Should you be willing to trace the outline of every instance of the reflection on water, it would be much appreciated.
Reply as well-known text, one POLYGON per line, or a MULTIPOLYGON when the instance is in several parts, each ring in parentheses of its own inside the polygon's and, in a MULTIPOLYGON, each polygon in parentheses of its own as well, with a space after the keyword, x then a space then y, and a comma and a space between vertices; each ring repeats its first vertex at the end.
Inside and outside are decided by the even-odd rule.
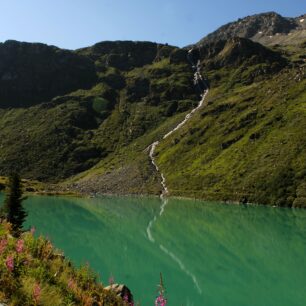
POLYGON ((57 247, 64 250, 66 255, 78 264, 88 261, 93 269, 99 273, 102 281, 107 282, 110 275, 114 275, 115 281, 128 284, 141 305, 152 305, 159 280, 159 272, 163 272, 170 306, 189 305, 222 305, 259 305, 279 306, 305 305, 306 297, 306 210, 277 209, 266 207, 256 207, 234 206, 196 201, 170 199, 162 214, 160 215, 160 200, 153 198, 107 197, 91 199, 81 199, 46 197, 32 197, 26 201, 26 207, 29 212, 27 226, 35 225, 38 233, 49 236, 57 247), (154 216, 158 216, 150 229, 154 244, 148 239, 147 226, 154 216))

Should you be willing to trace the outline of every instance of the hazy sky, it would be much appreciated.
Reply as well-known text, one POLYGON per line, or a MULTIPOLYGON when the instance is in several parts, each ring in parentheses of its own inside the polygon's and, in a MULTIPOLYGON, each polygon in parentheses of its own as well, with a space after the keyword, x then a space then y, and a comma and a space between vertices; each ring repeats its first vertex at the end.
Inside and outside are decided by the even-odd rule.
POLYGON ((285 16, 296 16, 306 13, 306 0, 300 0, 176 0, 0 0, 0 41, 2 42, 8 39, 33 42, 41 42, 56 45, 63 48, 74 49, 90 45, 103 40, 147 40, 181 46, 196 42, 201 38, 218 27, 226 23, 251 14, 269 11, 275 11, 285 16))

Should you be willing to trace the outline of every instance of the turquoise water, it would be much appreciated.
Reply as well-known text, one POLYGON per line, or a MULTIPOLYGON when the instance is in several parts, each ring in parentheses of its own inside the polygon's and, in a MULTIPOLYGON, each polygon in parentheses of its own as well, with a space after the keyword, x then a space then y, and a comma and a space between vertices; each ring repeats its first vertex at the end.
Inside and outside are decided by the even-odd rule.
POLYGON ((51 197, 31 197, 25 202, 29 214, 26 226, 35 225, 39 234, 49 236, 56 246, 64 251, 67 257, 77 264, 89 262, 90 266, 99 273, 102 281, 107 284, 110 275, 114 276, 116 282, 127 284, 133 292, 135 299, 143 305, 153 305, 160 272, 162 272, 167 291, 168 305, 172 306, 189 305, 247 306, 254 305, 259 306, 306 305, 306 211, 255 206, 248 207, 196 201, 170 199, 160 217, 160 200, 152 198, 106 197, 90 199, 82 199, 51 197), (152 243, 148 237, 147 226, 155 218, 151 228, 152 243))

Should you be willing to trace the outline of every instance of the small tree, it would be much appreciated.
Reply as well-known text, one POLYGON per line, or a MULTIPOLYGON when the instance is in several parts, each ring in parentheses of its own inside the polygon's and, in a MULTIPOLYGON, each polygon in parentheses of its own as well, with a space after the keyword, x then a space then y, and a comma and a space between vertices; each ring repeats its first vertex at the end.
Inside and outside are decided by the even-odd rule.
POLYGON ((10 224, 11 222, 14 235, 19 235, 22 228, 23 222, 25 221, 27 214, 22 205, 22 201, 26 198, 22 197, 21 180, 18 174, 14 173, 9 178, 8 192, 7 192, 4 204, 3 211, 3 216, 10 224))

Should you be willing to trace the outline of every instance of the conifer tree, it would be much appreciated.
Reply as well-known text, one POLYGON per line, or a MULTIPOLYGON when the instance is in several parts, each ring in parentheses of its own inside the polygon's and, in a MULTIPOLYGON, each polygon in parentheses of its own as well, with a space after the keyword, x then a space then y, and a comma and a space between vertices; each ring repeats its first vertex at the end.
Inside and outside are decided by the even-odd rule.
POLYGON ((12 224, 13 234, 15 235, 19 235, 22 229, 23 222, 25 221, 27 214, 22 205, 22 201, 25 199, 22 195, 21 180, 18 174, 14 172, 9 178, 9 182, 8 191, 6 195, 3 210, 3 215, 6 220, 12 224))

